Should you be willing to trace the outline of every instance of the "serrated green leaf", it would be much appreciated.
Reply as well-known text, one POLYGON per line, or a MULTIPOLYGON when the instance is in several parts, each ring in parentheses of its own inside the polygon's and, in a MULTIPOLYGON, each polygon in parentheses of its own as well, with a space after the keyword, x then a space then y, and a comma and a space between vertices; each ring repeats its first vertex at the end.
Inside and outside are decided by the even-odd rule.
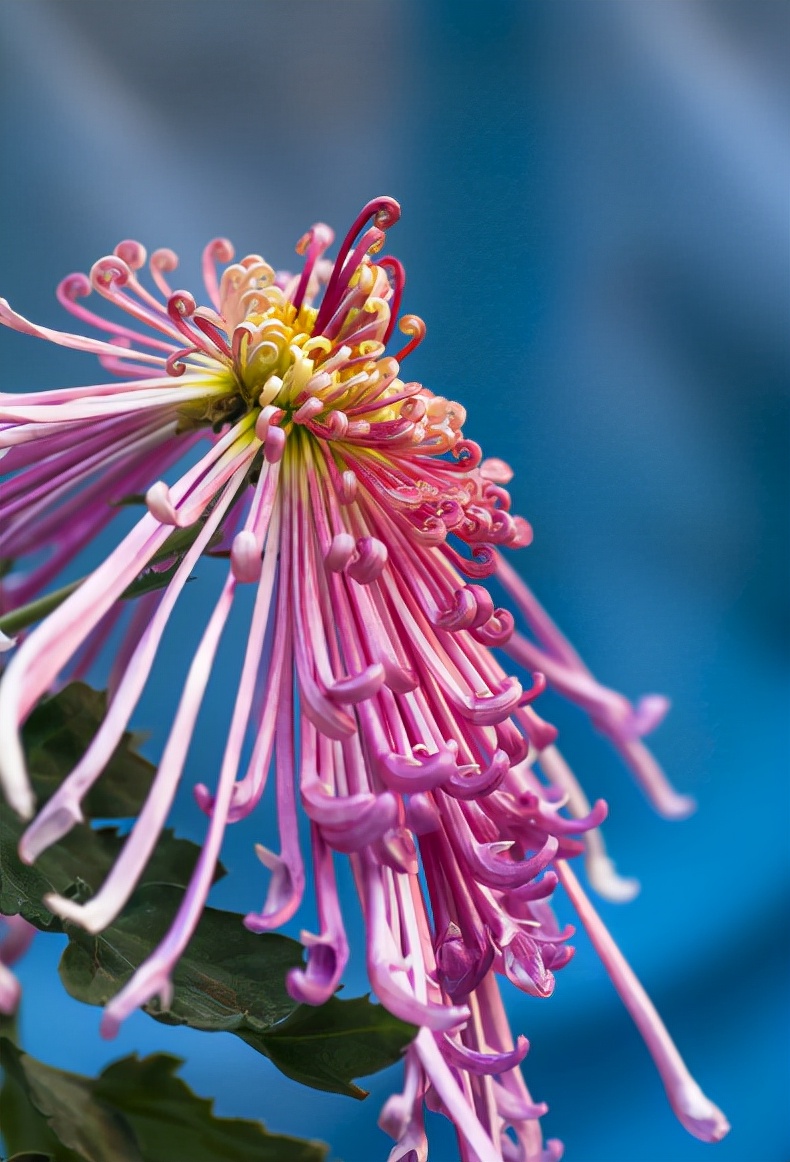
MULTIPOLYGON (((93 829, 85 823, 76 826, 56 844, 45 851, 31 868, 21 862, 16 849, 25 825, 10 811, 0 812, 0 914, 21 914, 41 930, 62 931, 62 925, 41 902, 47 892, 87 898, 99 889, 121 849, 124 840, 114 828, 93 829)), ((46 802, 85 753, 107 711, 107 695, 76 681, 36 707, 23 727, 23 739, 32 783, 40 802, 46 802)), ((136 752, 137 737, 126 731, 97 784, 87 796, 84 805, 88 817, 125 818, 136 815, 150 788, 156 768, 136 752)), ((199 855, 199 847, 165 830, 140 882, 186 885, 199 855)), ((225 873, 219 865, 216 878, 225 873)))
MULTIPOLYGON (((147 1010, 159 1021, 205 1030, 234 1032, 289 1076, 316 1088, 360 1098, 366 1093, 352 1081, 395 1062, 416 1031, 366 999, 334 1000, 319 1008, 296 1005, 284 986, 288 969, 303 966, 303 948, 298 942, 277 934, 255 935, 243 927, 243 916, 207 907, 189 946, 174 971, 172 1004, 163 1012, 155 1003, 147 1010)), ((164 937, 180 904, 199 849, 165 831, 132 899, 114 923, 97 936, 54 918, 40 901, 48 891, 87 899, 98 890, 124 843, 116 829, 79 825, 39 857, 34 868, 22 864, 15 851, 23 825, 10 811, 0 817, 0 913, 20 913, 42 930, 67 932, 69 944, 61 960, 60 973, 67 992, 86 1003, 104 1005, 121 989, 164 937)), ((42 705, 29 720, 25 739, 39 795, 48 797, 85 751, 106 710, 105 696, 76 683, 42 705)), ((105 776, 104 796, 93 803, 105 818, 136 808, 149 788, 152 768, 134 752, 134 737, 126 734, 105 776)))
MULTIPOLYGON (((17 845, 24 825, 9 811, 0 813, 0 914, 11 915, 18 913, 42 931, 63 932, 62 924, 42 903, 44 895, 50 892, 87 899, 99 889, 122 847, 125 838, 113 827, 95 829, 83 824, 77 825, 61 840, 41 854, 33 866, 23 864, 17 855, 17 845)), ((170 829, 164 831, 141 878, 141 884, 165 883, 185 888, 199 854, 199 847, 190 841, 176 838, 170 829)), ((225 872, 220 865, 217 870, 217 879, 225 872)))
POLYGON ((104 1102, 121 1110, 132 1126, 140 1144, 145 1162, 287 1162, 322 1162, 328 1148, 322 1144, 267 1133, 259 1123, 240 1119, 217 1118, 212 1112, 212 1101, 196 1096, 183 1081, 174 1075, 181 1063, 179 1059, 168 1055, 160 1054, 141 1060, 131 1057, 111 1065, 102 1073, 95 1086, 96 1095, 104 1102))
MULTIPOLYGON (((193 937, 175 969, 173 1002, 169 1010, 148 1009, 156 1018, 170 1024, 185 1024, 204 1030, 263 1030, 292 1013, 297 1005, 285 989, 285 975, 289 968, 303 965, 303 948, 298 942, 278 934, 255 935, 244 928, 241 915, 207 907, 193 937)), ((164 936, 184 895, 179 889, 164 884, 141 888, 115 922, 97 936, 71 925, 65 925, 70 941, 60 963, 60 976, 68 992, 78 1000, 101 1006, 115 995, 164 936)))
MULTIPOLYGON (((360 1098, 366 1093, 352 1081, 396 1062, 417 1031, 366 998, 343 1000, 336 998, 317 1008, 295 1004, 284 986, 287 970, 303 965, 303 947, 294 940, 277 934, 255 935, 243 927, 241 915, 206 907, 196 932, 173 973, 174 997, 167 1011, 153 1004, 145 1010, 165 1024, 186 1024, 196 1029, 234 1032, 294 1080, 318 1089, 360 1098)), ((137 892, 122 915, 105 931, 95 936, 66 924, 70 942, 60 962, 60 976, 68 992, 80 1001, 104 1006, 124 985, 165 934, 182 896, 178 889, 152 885, 137 892)))
MULTIPOLYGON (((81 682, 73 682, 35 708, 22 729, 22 738, 32 784, 38 800, 43 803, 50 797, 85 753, 107 712, 107 695, 81 682)), ((137 814, 149 791, 156 768, 135 750, 140 739, 126 731, 100 778, 85 798, 83 806, 86 815, 91 818, 129 818, 137 814)))
POLYGON ((123 600, 131 600, 147 594, 167 587, 175 575, 183 558, 179 556, 169 566, 162 568, 149 567, 143 570, 121 595, 123 600))
MULTIPOLYGON (((95 1100, 90 1079, 53 1068, 22 1052, 7 1039, 0 1039, 0 1061, 7 1076, 11 1076, 18 1087, 16 1097, 20 1105, 23 1100, 42 1117, 52 1143, 17 1141, 11 1138, 4 1116, 3 1134, 12 1149, 42 1150, 66 1162, 145 1162, 128 1123, 111 1108, 95 1100)), ((17 1124, 14 1128, 14 1136, 26 1134, 29 1130, 17 1124)), ((29 1127, 33 1122, 28 1109, 27 1116, 21 1111, 20 1123, 27 1117, 29 1127)))
MULTIPOLYGON (((17 1055, 9 1052, 7 1039, 0 1037, 0 1064, 4 1073, 3 1083, 0 1089, 0 1133, 8 1151, 14 1152, 14 1159, 29 1158, 53 1158, 60 1162, 65 1162, 60 1155, 61 1145, 47 1123, 45 1118, 31 1102, 25 1077, 18 1063, 17 1055)), ((83 1162, 78 1155, 71 1154, 67 1162, 83 1162)))
POLYGON ((110 507, 143 506, 146 504, 146 495, 143 493, 129 493, 120 498, 111 500, 109 502, 110 507))
POLYGON ((6 1076, 0 1100, 4 1113, 3 1131, 8 1149, 19 1151, 18 1162, 51 1159, 55 1162, 286 1162, 323 1162, 328 1148, 322 1144, 269 1133, 261 1123, 235 1118, 216 1118, 211 1100, 198 1097, 175 1073, 183 1061, 163 1053, 140 1059, 135 1055, 110 1065, 95 1079, 55 1069, 18 1050, 8 1039, 0 1039, 0 1057, 6 1076))
MULTIPOLYGON (((150 563, 127 588, 120 597, 124 599, 134 599, 144 594, 167 586, 180 566, 184 557, 202 530, 210 511, 210 508, 199 521, 185 528, 176 528, 168 537, 162 546, 153 556, 150 563)), ((223 534, 219 528, 211 536, 203 552, 207 554, 221 542, 223 534)))
POLYGON ((366 1076, 394 1064, 417 1033, 417 1028, 400 1020, 367 997, 344 1000, 335 997, 319 1007, 301 1005, 285 1020, 263 1034, 241 1034, 246 1041, 266 1054, 283 1073, 301 1083, 320 1090, 342 1094, 360 1099, 367 1096, 367 1091, 352 1083, 354 1078, 366 1076))

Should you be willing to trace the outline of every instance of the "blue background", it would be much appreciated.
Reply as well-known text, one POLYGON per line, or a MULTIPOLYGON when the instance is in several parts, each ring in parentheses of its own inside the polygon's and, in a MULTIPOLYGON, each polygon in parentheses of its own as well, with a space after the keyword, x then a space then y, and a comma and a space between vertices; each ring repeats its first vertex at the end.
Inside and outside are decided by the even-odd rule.
MULTIPOLYGON (((534 0, 517 4, 345 2, 6 0, 0 7, 3 54, 2 294, 36 321, 65 325, 51 288, 128 236, 181 253, 185 285, 197 289, 198 250, 217 233, 286 266, 297 238, 317 218, 343 230, 370 195, 392 193, 405 211, 388 244, 408 268, 406 307, 427 319, 428 336, 407 373, 468 407, 467 433, 516 467, 514 507, 531 519, 537 536, 518 565, 602 680, 634 695, 656 689, 673 697, 673 712, 652 741, 677 786, 699 797, 698 815, 679 825, 655 819, 606 745, 574 710, 547 696, 542 706, 590 794, 610 799, 609 844, 621 870, 643 880, 635 903, 600 910, 654 998, 698 1080, 731 1117, 733 1133, 716 1148, 695 1142, 675 1123, 646 1053, 584 938, 548 1003, 508 992, 511 1021, 533 1041, 525 1072, 534 1094, 550 1103, 545 1132, 564 1138, 569 1162, 788 1162, 788 1051, 787 418, 787 6, 778 0, 534 0)), ((41 937, 20 970, 29 992, 22 1019, 26 1048, 49 1062, 89 1073, 123 1052, 166 1049, 186 1056, 185 1077, 223 1113, 263 1117, 272 1128, 325 1138, 345 1162, 387 1157, 388 1141, 374 1125, 382 1099, 398 1082, 398 1070, 371 1079, 372 1098, 361 1104, 300 1089, 233 1037, 164 1028, 138 1013, 111 1045, 98 1039, 98 1012, 69 1001, 54 979, 59 940, 41 937)), ((137 720, 160 745, 185 665, 181 647, 208 610, 219 576, 209 568, 192 584, 137 720)), ((4 388, 37 388, 95 380, 91 359, 3 333, 4 388)), ((266 883, 251 844, 273 834, 264 812, 228 837, 228 876, 212 899, 239 910, 260 906, 266 883)), ((214 684, 187 781, 212 781, 229 709, 227 679, 214 684)), ((186 793, 175 818, 181 832, 200 837, 202 824, 186 793)), ((434 1118, 433 1162, 455 1158, 452 1135, 434 1118)), ((350 994, 365 989, 359 954, 347 974, 350 994)), ((239 652, 244 614, 235 621, 226 656, 239 652)), ((310 904, 290 931, 314 924, 310 904)), ((350 927, 360 933, 348 883, 350 927)))

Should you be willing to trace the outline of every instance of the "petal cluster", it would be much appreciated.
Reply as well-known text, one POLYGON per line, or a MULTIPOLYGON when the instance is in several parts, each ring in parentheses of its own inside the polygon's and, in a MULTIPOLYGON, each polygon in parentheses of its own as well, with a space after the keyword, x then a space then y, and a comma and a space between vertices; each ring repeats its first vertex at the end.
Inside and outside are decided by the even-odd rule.
MULTIPOLYGON (((415 316, 398 317, 405 278, 400 262, 379 253, 400 209, 389 197, 366 205, 330 262, 331 229, 318 223, 296 245, 304 263, 298 273, 277 272, 256 254, 237 261, 227 240, 214 240, 203 255, 206 304, 171 286, 177 257, 130 242, 60 286, 59 299, 79 320, 108 334, 102 341, 36 327, 0 300, 0 321, 17 330, 96 354, 115 380, 98 386, 0 397, 4 521, 0 555, 23 565, 4 580, 1 600, 11 610, 37 596, 129 499, 143 498, 147 511, 107 558, 13 652, 0 688, 1 775, 8 801, 30 822, 21 842, 21 857, 30 863, 82 818, 82 802, 115 750, 153 670, 169 618, 199 558, 209 552, 228 560, 222 590, 198 639, 152 789, 107 880, 87 903, 52 895, 51 911, 94 932, 104 929, 124 907, 147 864, 181 781, 220 642, 240 587, 255 593, 223 759, 215 785, 194 788, 208 822, 200 861, 168 935, 104 1012, 103 1029, 110 1036, 134 1008, 170 994, 170 978, 206 903, 226 828, 255 811, 271 780, 279 828, 278 850, 257 849, 269 883, 260 909, 244 921, 256 933, 279 927, 298 911, 307 880, 298 819, 307 815, 320 931, 303 934, 307 963, 286 981, 298 1001, 320 1005, 338 988, 350 952, 334 875, 337 856, 349 858, 364 913, 369 981, 383 1005, 421 1030, 406 1056, 404 1093, 389 1099, 380 1123, 396 1140, 391 1159, 425 1159, 424 1106, 445 1113, 458 1129, 460 1156, 470 1162, 531 1162, 560 1158, 560 1143, 543 1143, 538 1120, 546 1107, 531 1100, 519 1068, 528 1043, 510 1038, 496 976, 537 997, 547 997, 572 950, 549 905, 561 879, 588 929, 600 924, 566 862, 583 853, 593 886, 616 899, 633 895, 634 884, 617 877, 598 830, 607 806, 589 802, 554 745, 556 731, 530 705, 548 682, 582 706, 623 755, 661 811, 681 816, 692 804, 671 789, 641 740, 667 707, 654 695, 635 706, 597 682, 501 554, 530 543, 530 525, 510 512, 509 469, 463 436, 464 408, 401 376, 401 364, 426 330, 415 316), (37 701, 65 675, 82 674, 117 635, 108 715, 79 764, 36 816, 18 731, 37 701), (531 636, 515 633, 512 613, 496 607, 482 580, 495 574, 511 594, 531 636), (92 289, 126 314, 129 323, 109 321, 80 302, 92 289), (533 675, 526 690, 494 652, 501 648, 533 675), (398 324, 406 346, 388 354, 398 324)), ((623 986, 680 1117, 698 1137, 720 1137, 727 1124, 702 1095, 689 1097, 689 1079, 659 1020, 623 986)), ((623 967, 605 940, 598 948, 619 989, 623 967)))

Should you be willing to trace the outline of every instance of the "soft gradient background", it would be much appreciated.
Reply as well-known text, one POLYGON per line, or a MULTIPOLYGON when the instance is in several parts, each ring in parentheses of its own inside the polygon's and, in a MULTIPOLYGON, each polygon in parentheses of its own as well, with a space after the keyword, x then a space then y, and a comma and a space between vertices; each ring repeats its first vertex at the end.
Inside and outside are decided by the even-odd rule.
MULTIPOLYGON (((787 102, 788 6, 780 0, 539 0, 498 4, 232 0, 2 0, 2 293, 35 320, 63 326, 53 285, 129 236, 182 253, 185 285, 195 287, 199 248, 220 233, 284 266, 300 233, 319 217, 342 231, 368 197, 389 191, 405 208, 389 244, 408 266, 407 308, 426 317, 429 335, 407 372, 468 406, 468 433, 516 466, 515 506, 533 521, 537 537, 519 565, 602 679, 634 695, 653 689, 671 694, 675 708, 653 743, 679 788, 699 796, 699 814, 680 825, 656 820, 605 745, 576 713, 547 698, 543 706, 591 795, 610 799, 609 843, 622 871, 642 879, 643 893, 631 906, 601 910, 659 1007, 700 1082, 732 1119, 733 1134, 717 1148, 697 1143, 674 1122, 651 1063, 584 938, 548 1003, 508 992, 512 1023, 533 1040, 525 1071, 534 1093, 552 1106, 544 1128, 566 1140, 568 1162, 788 1162, 788 1036, 787 555, 787 102)), ((389 1142, 374 1125, 382 1099, 398 1081, 397 1071, 371 1079, 372 1098, 361 1105, 298 1088, 235 1038, 168 1029, 138 1014, 112 1045, 98 1039, 99 1013, 68 1000, 54 977, 59 941, 42 937, 25 964, 24 1044, 46 1061, 86 1072, 129 1050, 169 1049, 188 1058, 184 1075, 224 1113, 263 1117, 273 1128, 326 1138, 343 1162, 385 1159, 389 1142)), ((159 674, 137 717, 157 751, 184 668, 183 643, 207 609, 218 576, 208 569, 191 585, 159 674)), ((3 333, 4 387, 35 388, 91 380, 92 360, 3 333)), ((266 879, 250 848, 272 828, 261 818, 231 835, 225 860, 232 872, 213 898, 239 910, 261 905, 266 879)), ((218 680, 212 691, 189 782, 213 778, 228 711, 228 681, 218 680)), ((453 1136, 436 1119, 432 1162, 454 1162, 453 1136)), ((176 823, 198 838, 202 822, 186 793, 176 823)), ((349 992, 363 991, 360 957, 348 973, 349 992)), ((245 631, 242 616, 228 645, 231 656, 245 631)))

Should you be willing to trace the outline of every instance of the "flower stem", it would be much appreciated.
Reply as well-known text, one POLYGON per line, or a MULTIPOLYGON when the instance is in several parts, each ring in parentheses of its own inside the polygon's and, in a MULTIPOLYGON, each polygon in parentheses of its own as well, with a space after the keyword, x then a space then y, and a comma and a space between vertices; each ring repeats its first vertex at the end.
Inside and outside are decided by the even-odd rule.
POLYGON ((0 631, 8 636, 12 636, 32 624, 42 619, 55 609, 81 585, 86 578, 83 577, 26 604, 15 610, 0 617, 0 631))

